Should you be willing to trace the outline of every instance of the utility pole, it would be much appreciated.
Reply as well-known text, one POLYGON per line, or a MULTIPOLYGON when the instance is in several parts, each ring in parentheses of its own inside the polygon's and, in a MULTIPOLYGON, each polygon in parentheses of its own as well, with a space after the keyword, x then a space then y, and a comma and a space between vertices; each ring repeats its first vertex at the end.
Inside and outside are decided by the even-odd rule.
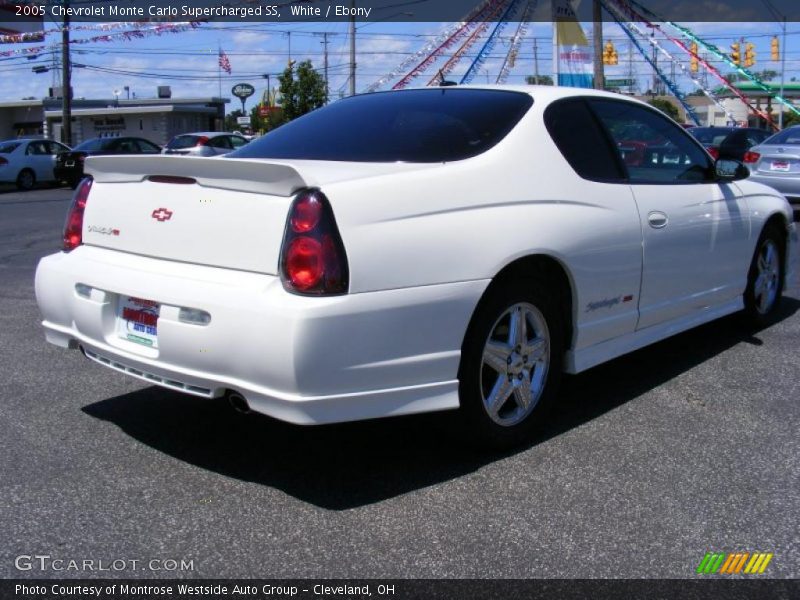
POLYGON ((604 74, 602 58, 603 53, 602 20, 602 13, 600 0, 593 0, 593 25, 594 59, 594 88, 602 91, 605 87, 604 74))
POLYGON ((534 84, 538 85, 540 81, 539 73, 538 52, 538 42, 535 36, 533 40, 534 44, 533 46, 534 60, 534 75, 535 79, 534 84))
POLYGON ((349 87, 349 95, 352 96, 356 94, 356 49, 355 0, 351 0, 351 15, 349 31, 350 37, 350 44, 349 87))
POLYGON ((629 87, 629 93, 636 93, 636 79, 634 74, 633 57, 633 44, 629 42, 628 47, 628 78, 631 83, 629 87))
POLYGON ((325 92, 325 102, 328 103, 329 93, 329 75, 328 70, 329 66, 328 59, 328 32, 323 32, 324 58, 324 70, 325 92))
MULTIPOLYGON (((784 97, 785 77, 785 71, 786 53, 787 49, 786 45, 787 23, 786 15, 782 15, 782 36, 781 59, 781 71, 780 94, 782 98, 784 97)), ((781 105, 779 111, 779 128, 783 130, 784 112, 785 106, 781 105)))
MULTIPOLYGON (((656 46, 653 44, 652 53, 652 59, 654 67, 652 78, 652 88, 654 97, 660 95, 661 95, 661 81, 658 75, 658 54, 656 50, 656 46)), ((651 34, 652 37, 656 36, 654 30, 651 34)))
POLYGON ((291 31, 287 31, 286 33, 288 40, 288 56, 287 65, 291 65, 292 60, 291 43, 291 31))
MULTIPOLYGON (((775 20, 781 23, 782 31, 782 39, 780 48, 781 66, 780 97, 783 97, 785 89, 785 60, 787 48, 786 46, 787 24, 787 17, 783 14, 773 5, 771 0, 762 0, 762 2, 767 8, 775 20)), ((779 110, 778 121, 779 128, 783 128, 785 106, 781 105, 779 110)))
POLYGON ((71 112, 71 84, 70 45, 70 35, 69 31, 70 19, 68 14, 69 0, 64 0, 65 15, 63 19, 62 40, 62 126, 61 141, 67 145, 72 147, 71 112))

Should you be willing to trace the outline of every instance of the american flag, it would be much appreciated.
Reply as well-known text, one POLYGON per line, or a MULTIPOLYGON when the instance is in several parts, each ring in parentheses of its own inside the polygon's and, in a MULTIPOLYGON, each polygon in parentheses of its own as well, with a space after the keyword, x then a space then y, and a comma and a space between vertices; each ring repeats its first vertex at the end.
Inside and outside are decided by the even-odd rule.
POLYGON ((221 48, 219 50, 219 56, 218 61, 219 67, 227 73, 230 74, 232 73, 231 64, 229 58, 221 48))

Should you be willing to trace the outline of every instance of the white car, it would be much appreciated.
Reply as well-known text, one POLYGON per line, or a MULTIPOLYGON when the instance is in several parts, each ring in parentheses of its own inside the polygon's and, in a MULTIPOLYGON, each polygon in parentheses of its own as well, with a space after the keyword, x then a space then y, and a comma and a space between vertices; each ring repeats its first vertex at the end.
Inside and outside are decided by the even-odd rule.
POLYGON ((55 141, 40 139, 17 139, 0 142, 0 182, 7 183, 15 183, 20 190, 31 190, 37 182, 56 182, 54 171, 56 156, 62 152, 69 152, 70 148, 55 141))
POLYGON ((222 159, 169 157, 90 157, 85 167, 93 177, 78 188, 66 225, 63 252, 42 259, 36 273, 36 292, 47 340, 64 348, 79 348, 90 360, 145 381, 201 397, 229 396, 235 405, 298 424, 319 424, 457 408, 476 439, 503 446, 525 440, 553 401, 561 372, 576 373, 721 316, 743 310, 758 322, 766 322, 776 311, 798 235, 786 199, 768 187, 740 179, 748 173, 740 163, 713 160, 684 129, 648 105, 615 94, 565 88, 488 86, 431 88, 362 95, 338 101, 294 121, 222 159), (625 130, 642 136, 633 155, 626 155, 625 130))
POLYGON ((209 157, 227 154, 247 144, 249 140, 242 135, 223 132, 199 132, 176 135, 163 149, 162 154, 209 157))

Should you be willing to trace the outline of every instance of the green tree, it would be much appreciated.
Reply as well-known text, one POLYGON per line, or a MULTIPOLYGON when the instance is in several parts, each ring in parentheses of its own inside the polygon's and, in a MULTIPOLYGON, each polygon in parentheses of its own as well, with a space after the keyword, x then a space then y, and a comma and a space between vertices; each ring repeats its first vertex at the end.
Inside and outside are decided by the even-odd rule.
POLYGON ((777 78, 779 74, 777 71, 768 69, 766 69, 759 72, 754 73, 763 81, 771 81, 777 78))
POLYGON ((279 90, 282 98, 281 103, 283 115, 286 121, 292 120, 324 105, 327 99, 325 82, 322 76, 314 70, 310 59, 299 63, 295 70, 294 63, 290 64, 279 77, 280 86, 279 90))
MULTIPOLYGON (((783 119, 783 126, 784 128, 799 124, 800 124, 800 116, 791 111, 785 111, 783 119)), ((774 123, 778 123, 778 114, 772 114, 774 123)))
POLYGON ((659 98, 648 100, 648 104, 662 111, 668 116, 674 120, 679 120, 680 116, 680 113, 676 106, 667 100, 659 98))
POLYGON ((549 75, 541 75, 537 77, 533 75, 525 76, 526 83, 530 85, 553 85, 553 78, 549 75))

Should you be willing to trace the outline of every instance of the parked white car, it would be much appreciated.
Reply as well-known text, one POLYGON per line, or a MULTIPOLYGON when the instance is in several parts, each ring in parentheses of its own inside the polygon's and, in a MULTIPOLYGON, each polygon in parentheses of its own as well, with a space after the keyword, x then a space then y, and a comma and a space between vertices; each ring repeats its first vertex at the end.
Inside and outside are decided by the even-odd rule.
POLYGON ((178 135, 172 138, 162 151, 163 154, 209 157, 227 154, 247 144, 249 140, 242 135, 223 132, 197 132, 178 135))
POLYGON ((355 96, 315 111, 221 159, 170 157, 89 157, 85 168, 94 177, 80 185, 68 217, 62 252, 42 259, 36 273, 36 293, 49 342, 78 349, 97 363, 157 385, 203 397, 229 396, 236 405, 299 424, 328 423, 457 408, 476 438, 503 446, 526 438, 553 402, 561 372, 576 373, 713 319, 741 310, 765 323, 776 311, 798 235, 786 199, 771 188, 743 180, 748 171, 739 163, 713 160, 684 129, 650 106, 618 95, 570 88, 489 86, 432 88, 355 96), (634 145, 624 135, 638 131, 634 145))
POLYGON ((59 153, 71 151, 69 147, 54 141, 41 139, 17 139, 0 142, 0 182, 9 183, 15 183, 20 190, 28 190, 34 187, 37 182, 56 182, 54 171, 56 157, 59 153))

